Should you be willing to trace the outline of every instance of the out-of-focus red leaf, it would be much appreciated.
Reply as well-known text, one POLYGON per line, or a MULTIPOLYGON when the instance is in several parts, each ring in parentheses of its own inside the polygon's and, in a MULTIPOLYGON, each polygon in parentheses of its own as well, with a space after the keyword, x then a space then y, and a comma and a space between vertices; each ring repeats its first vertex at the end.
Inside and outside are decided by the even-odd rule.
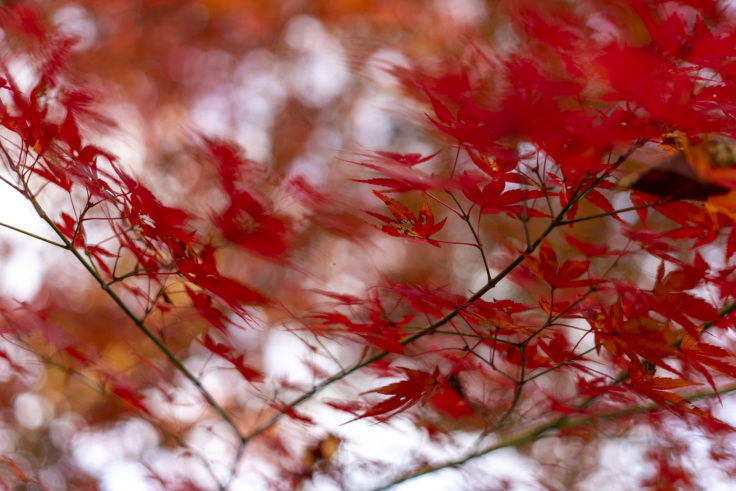
POLYGON ((586 199, 607 213, 610 213, 610 216, 618 221, 623 223, 623 221, 618 214, 614 213, 614 208, 605 196, 601 193, 595 189, 591 189, 586 195, 586 199))
POLYGON ((272 406, 282 414, 286 414, 289 418, 309 424, 313 424, 314 423, 313 419, 299 411, 298 411, 293 407, 287 404, 283 403, 272 403, 272 406))
POLYGON ((692 267, 684 267, 664 275, 664 262, 659 269, 656 282, 653 289, 650 304, 651 308, 662 315, 679 323, 692 335, 694 335, 696 326, 689 318, 696 319, 700 321, 709 321, 718 318, 717 309, 704 300, 684 291, 692 289, 703 280, 704 272, 692 267))
POLYGON ((314 318, 320 320, 320 324, 310 326, 313 331, 317 333, 327 327, 335 331, 355 334, 385 351, 398 354, 404 354, 404 347, 401 341, 404 336, 404 327, 415 317, 411 315, 404 315, 402 319, 395 321, 388 318, 379 296, 375 294, 371 299, 363 301, 367 311, 367 321, 361 322, 357 317, 354 319, 338 312, 325 312, 315 315, 314 318))
POLYGON ((647 384, 654 389, 659 390, 664 390, 677 388, 698 385, 703 385, 698 383, 690 381, 672 378, 654 377, 647 384))
POLYGON ((213 340, 209 335, 205 334, 200 342, 210 352, 217 355, 233 364, 245 379, 250 382, 262 382, 264 378, 263 374, 254 368, 244 363, 244 355, 236 352, 229 344, 219 343, 213 340))
POLYGON ((440 151, 428 156, 423 156, 417 153, 405 154, 399 154, 388 152, 381 152, 365 155, 367 162, 348 161, 354 164, 371 169, 379 173, 383 177, 363 179, 356 179, 355 182, 361 182, 387 188, 394 192, 402 192, 416 190, 427 191, 431 189, 440 189, 445 187, 446 180, 433 176, 412 168, 417 165, 430 160, 436 156, 440 151))
POLYGON ((359 401, 327 401, 325 404, 335 409, 346 412, 356 415, 359 411, 363 409, 365 405, 359 401))
POLYGON ((245 191, 230 194, 230 205, 219 215, 214 218, 215 222, 227 239, 244 248, 266 257, 273 258, 278 258, 284 255, 288 248, 286 238, 288 228, 285 222, 273 214, 266 211, 263 205, 249 193, 245 191))
POLYGON ((464 416, 474 415, 474 411, 472 407, 465 397, 453 385, 449 380, 442 380, 432 394, 430 400, 433 405, 438 409, 453 418, 460 418, 464 416))
POLYGON ((588 242, 584 242, 571 234, 566 234, 566 241, 573 247, 577 249, 585 255, 589 257, 600 257, 605 255, 608 251, 607 246, 598 244, 593 244, 588 242))
MULTIPOLYGON (((259 292, 234 279, 226 277, 219 273, 216 263, 213 246, 208 245, 197 255, 179 258, 177 264, 180 272, 191 282, 215 295, 232 308, 237 309, 244 304, 257 304, 266 302, 267 298, 259 292)), ((198 308, 202 307, 208 318, 217 319, 216 315, 207 308, 201 298, 192 298, 198 308)))
POLYGON ((128 189, 130 204, 130 210, 128 219, 133 225, 138 227, 142 234, 149 238, 166 242, 173 239, 188 244, 193 241, 194 233, 188 226, 189 215, 182 209, 164 206, 149 189, 126 174, 120 171, 119 176, 128 189))
POLYGON ((123 386, 114 386, 111 388, 111 392, 130 405, 139 410, 147 414, 151 414, 148 409, 144 403, 144 397, 133 390, 127 387, 123 386))
POLYGON ((409 408, 423 400, 437 384, 438 370, 433 373, 403 367, 399 369, 408 377, 401 381, 384 386, 368 392, 389 396, 388 398, 365 409, 355 420, 371 417, 383 422, 392 416, 409 408))

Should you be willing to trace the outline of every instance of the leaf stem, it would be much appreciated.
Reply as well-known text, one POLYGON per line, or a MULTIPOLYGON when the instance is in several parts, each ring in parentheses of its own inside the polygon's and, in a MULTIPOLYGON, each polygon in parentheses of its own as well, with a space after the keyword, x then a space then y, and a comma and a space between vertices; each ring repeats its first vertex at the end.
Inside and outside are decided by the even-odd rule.
MULTIPOLYGON (((105 389, 104 385, 97 383, 92 379, 71 366, 65 365, 47 356, 35 353, 38 356, 48 365, 76 378, 85 386, 94 391, 106 397, 126 403, 123 398, 111 391, 105 389)), ((170 438, 183 448, 192 453, 202 464, 216 483, 218 480, 210 464, 202 454, 190 445, 180 436, 166 428, 151 416, 141 412, 140 416, 152 424, 168 438, 170 438)), ((24 348, 30 350, 30 346, 24 348)))
POLYGON ((669 199, 647 204, 628 207, 611 211, 573 219, 567 220, 563 220, 559 225, 567 225, 591 220, 613 216, 621 213, 643 209, 670 203, 677 201, 673 199, 669 199))
MULTIPOLYGON (((562 221, 565 215, 578 199, 605 179, 607 173, 604 173, 601 177, 584 189, 578 189, 541 234, 520 254, 500 272, 495 276, 489 279, 485 285, 466 299, 464 303, 418 332, 403 339, 400 344, 405 346, 431 333, 454 318, 468 305, 473 303, 491 290, 520 264, 524 261, 528 254, 532 253, 552 231, 556 229, 562 221)), ((343 371, 336 373, 315 386, 287 404, 288 408, 293 408, 303 403, 334 383, 388 356, 391 352, 381 351, 343 371)), ((260 435, 280 421, 285 415, 283 411, 274 415, 268 420, 244 436, 244 444, 260 435)), ((621 156, 607 172, 619 165, 634 151, 634 147, 621 156)))
MULTIPOLYGON (((27 198, 34 208, 39 217, 46 222, 63 242, 63 247, 69 250, 84 267, 106 293, 120 308, 125 314, 136 326, 158 349, 182 375, 191 382, 207 402, 225 423, 230 426, 237 438, 239 447, 237 455, 242 455, 242 448, 245 444, 245 439, 236 424, 230 416, 201 383, 183 364, 145 325, 144 321, 140 319, 101 276, 93 266, 88 263, 72 243, 46 213, 32 193, 17 166, 11 164, 11 167, 18 177, 27 198)), ((225 481, 229 482, 230 478, 225 481)))
POLYGON ((478 234, 472 224, 470 220, 470 215, 465 211, 460 203, 451 191, 449 194, 456 204, 460 210, 461 214, 461 218, 465 221, 469 228, 474 238, 475 243, 480 253, 487 277, 487 281, 491 281, 491 273, 488 264, 487 258, 478 234))
MULTIPOLYGON (((614 420, 655 410, 662 408, 657 404, 652 403, 643 405, 626 408, 599 414, 593 417, 582 417, 560 416, 549 421, 512 435, 458 459, 425 467, 419 470, 409 472, 382 486, 373 489, 372 491, 382 491, 415 478, 449 468, 460 466, 470 461, 486 455, 503 448, 516 447, 535 441, 551 430, 581 427, 593 424, 602 420, 614 420)), ((691 401, 714 398, 717 394, 712 390, 692 394, 684 399, 691 401)), ((736 391, 736 386, 731 386, 717 392, 720 394, 726 394, 736 391)))

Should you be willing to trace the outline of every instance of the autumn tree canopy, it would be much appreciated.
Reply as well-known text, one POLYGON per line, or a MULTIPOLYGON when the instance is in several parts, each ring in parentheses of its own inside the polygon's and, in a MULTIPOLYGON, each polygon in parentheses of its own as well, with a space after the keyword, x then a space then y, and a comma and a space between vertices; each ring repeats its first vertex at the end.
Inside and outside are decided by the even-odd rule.
POLYGON ((731 392, 736 391, 736 262, 736 12, 729 2, 702 0, 652 2, 644 0, 383 2, 326 0, 273 2, 80 0, 52 2, 9 2, 0 8, 0 147, 4 278, 0 290, 0 481, 6 489, 409 489, 504 489, 535 486, 545 489, 590 489, 614 482, 631 489, 690 489, 728 482, 736 473, 731 392))

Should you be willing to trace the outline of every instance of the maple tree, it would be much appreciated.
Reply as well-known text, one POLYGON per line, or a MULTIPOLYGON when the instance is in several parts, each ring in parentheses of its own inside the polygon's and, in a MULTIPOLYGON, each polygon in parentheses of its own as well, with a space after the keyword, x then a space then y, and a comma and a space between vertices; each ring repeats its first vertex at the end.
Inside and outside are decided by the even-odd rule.
POLYGON ((15 3, 3 8, 0 113, 3 193, 21 198, 39 223, 1 222, 9 236, 44 245, 44 283, 31 298, 19 299, 10 288, 1 302, 0 483, 50 489, 107 487, 124 472, 160 489, 318 488, 383 489, 422 479, 502 488, 535 482, 552 490, 596 485, 610 471, 610 447, 623 440, 642 463, 629 476, 631 488, 687 489, 733 478, 736 470, 729 394, 736 390, 735 286, 736 224, 736 14, 726 1, 465 2, 465 16, 418 2, 139 2, 107 2, 15 3), (373 127, 359 121, 380 117, 366 109, 375 93, 403 109, 373 127), (524 475, 482 468, 509 447, 524 475), (380 455, 370 455, 369 443, 383 443, 380 455), (406 433, 414 435, 415 447, 405 448, 406 433))

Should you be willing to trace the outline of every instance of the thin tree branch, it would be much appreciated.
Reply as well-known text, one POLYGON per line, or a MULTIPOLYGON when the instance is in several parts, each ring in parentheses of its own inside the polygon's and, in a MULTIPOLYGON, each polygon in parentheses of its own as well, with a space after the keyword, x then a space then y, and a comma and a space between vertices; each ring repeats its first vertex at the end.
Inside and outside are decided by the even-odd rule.
MULTIPOLYGON (((222 420, 232 429, 238 440, 238 450, 236 454, 239 460, 245 444, 245 439, 234 421, 224 409, 204 387, 196 376, 192 374, 174 354, 147 328, 145 324, 104 280, 94 267, 89 264, 48 215, 31 192, 19 169, 11 164, 11 167, 18 177, 25 192, 26 197, 31 203, 39 217, 45 221, 54 231, 63 243, 65 248, 69 250, 97 282, 106 293, 120 308, 125 314, 136 326, 157 348, 184 377, 189 380, 222 420)), ((232 476, 231 474, 223 483, 223 488, 226 488, 232 476)))
POLYGON ((563 220, 559 225, 567 225, 601 218, 610 217, 621 213, 643 209, 670 203, 675 202, 675 199, 667 199, 669 200, 664 200, 653 203, 628 207, 611 211, 573 219, 569 220, 563 220))
MULTIPOLYGON (((617 160, 609 169, 587 186, 578 190, 573 196, 563 207, 541 234, 520 254, 500 272, 490 280, 474 294, 468 297, 465 302, 435 322, 430 324, 421 331, 406 338, 399 343, 405 346, 431 333, 451 320, 459 314, 462 309, 479 299, 493 288, 525 260, 528 254, 532 253, 552 231, 556 229, 563 220, 566 213, 571 209, 574 204, 592 189, 596 187, 617 167, 621 165, 640 145, 636 145, 620 156, 617 160)), ((303 403, 333 384, 362 369, 388 356, 391 352, 381 351, 343 371, 337 373, 326 379, 287 404, 288 408, 293 408, 303 403)), ((244 444, 248 442, 262 434, 276 424, 285 416, 284 412, 279 412, 244 436, 244 444)))
MULTIPOLYGON (((113 392, 105 389, 104 385, 97 383, 93 380, 70 366, 65 365, 56 361, 49 357, 40 354, 34 351, 35 355, 40 357, 42 361, 48 365, 76 378, 84 385, 90 389, 104 396, 121 402, 127 405, 127 401, 113 392)), ((196 449, 192 447, 179 435, 167 429, 151 416, 141 412, 139 416, 155 426, 162 434, 176 442, 179 446, 185 449, 201 462, 213 480, 219 487, 218 479, 206 458, 196 449)), ((32 351, 30 347, 26 347, 29 351, 32 351)))
POLYGON ((4 227, 17 232, 33 238, 35 239, 49 244, 63 249, 67 249, 67 246, 64 244, 58 243, 27 231, 13 226, 5 223, 0 222, 0 227, 4 227))
MULTIPOLYGON (((478 234, 472 224, 470 220, 470 215, 464 209, 453 193, 448 193, 451 197, 458 207, 460 211, 462 220, 466 222, 473 236, 475 242, 480 253, 488 281, 490 281, 492 276, 489 268, 487 258, 478 234)), ((478 212, 482 214, 482 211, 478 212)))
MULTIPOLYGON (((507 437, 458 459, 428 466, 421 469, 409 472, 393 480, 389 483, 373 489, 372 491, 382 491, 415 478, 436 472, 444 469, 458 467, 470 461, 487 455, 503 448, 516 447, 535 441, 552 430, 565 429, 588 426, 604 420, 615 420, 655 410, 662 408, 657 404, 652 403, 643 405, 631 407, 591 416, 582 417, 562 416, 507 437)), ((684 398, 691 402, 697 400, 716 398, 717 393, 711 390, 692 394, 684 398)), ((721 395, 736 392, 736 386, 731 386, 718 391, 721 395)))

